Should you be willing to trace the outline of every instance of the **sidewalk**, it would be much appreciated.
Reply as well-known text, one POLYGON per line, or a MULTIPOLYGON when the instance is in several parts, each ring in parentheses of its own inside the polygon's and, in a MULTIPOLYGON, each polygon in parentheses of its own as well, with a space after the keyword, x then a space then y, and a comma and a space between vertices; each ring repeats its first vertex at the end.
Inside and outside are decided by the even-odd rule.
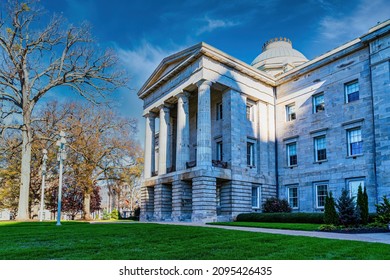
POLYGON ((191 223, 159 222, 152 222, 158 224, 176 225, 187 226, 195 226, 215 228, 252 232, 268 233, 275 234, 279 234, 297 236, 302 236, 322 238, 333 239, 358 241, 390 244, 390 232, 384 233, 375 233, 355 234, 333 233, 329 232, 309 231, 287 230, 276 229, 260 228, 241 227, 229 226, 209 225, 201 223, 191 223))

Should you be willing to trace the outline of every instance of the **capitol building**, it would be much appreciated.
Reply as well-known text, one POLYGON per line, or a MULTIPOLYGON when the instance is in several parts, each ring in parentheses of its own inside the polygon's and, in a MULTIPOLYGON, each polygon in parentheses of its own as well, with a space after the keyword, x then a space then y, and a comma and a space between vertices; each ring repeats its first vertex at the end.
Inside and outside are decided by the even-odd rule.
POLYGON ((293 42, 286 38, 271 39, 263 45, 261 52, 250 65, 205 43, 201 43, 165 58, 155 70, 137 94, 144 101, 144 115, 146 122, 144 181, 142 187, 141 210, 141 221, 181 221, 204 222, 233 220, 240 213, 261 212, 262 203, 269 197, 286 198, 294 212, 323 212, 326 193, 331 191, 336 199, 346 187, 351 196, 355 196, 359 185, 366 187, 371 212, 375 212, 375 204, 381 201, 384 195, 390 195, 390 19, 373 27, 365 34, 314 59, 310 60, 293 47, 293 42))

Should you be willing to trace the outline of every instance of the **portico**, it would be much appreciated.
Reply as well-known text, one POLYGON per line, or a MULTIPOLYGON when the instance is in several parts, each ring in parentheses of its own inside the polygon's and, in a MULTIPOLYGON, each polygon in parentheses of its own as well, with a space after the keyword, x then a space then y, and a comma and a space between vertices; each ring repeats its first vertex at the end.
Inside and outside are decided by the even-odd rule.
MULTIPOLYGON (((268 174, 273 169, 267 164, 261 169, 260 160, 252 166, 247 165, 247 143, 249 138, 259 151, 264 145, 260 140, 260 117, 263 113, 268 122, 267 107, 273 107, 272 88, 253 79, 244 71, 256 71, 227 57, 222 57, 215 61, 216 50, 202 43, 165 59, 151 76, 139 93, 144 102, 144 115, 146 123, 145 144, 145 164, 141 203, 141 220, 203 221, 230 220, 239 212, 252 210, 252 186, 273 185, 268 174), (245 118, 249 99, 255 116, 251 121, 245 118), (260 113, 256 108, 260 106, 266 107, 266 111, 260 113), (235 68, 228 67, 224 62, 236 63, 235 68), (238 79, 233 84, 230 75, 236 75, 238 79), (262 172, 268 172, 263 176, 258 176, 262 172)), ((265 143, 267 150, 266 159, 273 151, 265 143)), ((271 82, 268 76, 263 74, 262 79, 271 82)), ((227 56, 219 51, 219 55, 227 56)))

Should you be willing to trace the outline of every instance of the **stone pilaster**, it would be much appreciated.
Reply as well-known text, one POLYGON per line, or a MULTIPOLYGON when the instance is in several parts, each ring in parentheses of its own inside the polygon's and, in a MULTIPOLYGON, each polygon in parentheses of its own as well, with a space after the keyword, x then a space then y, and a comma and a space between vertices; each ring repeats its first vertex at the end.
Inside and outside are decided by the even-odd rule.
POLYGON ((191 184, 188 182, 178 180, 173 182, 172 187, 172 221, 187 221, 191 220, 192 206, 192 195, 191 184))
POLYGON ((170 145, 169 144, 169 139, 168 135, 170 122, 170 109, 167 107, 163 105, 163 106, 159 107, 160 111, 160 120, 159 143, 159 162, 158 175, 162 175, 167 173, 167 169, 170 165, 169 160, 170 151, 169 150, 170 145))
POLYGON ((211 101, 210 97, 211 87, 212 82, 205 80, 201 80, 198 84, 198 104, 197 127, 197 152, 196 156, 197 166, 202 166, 207 167, 212 165, 212 152, 211 129, 211 106, 210 108, 211 101))
POLYGON ((212 177, 197 177, 192 179, 192 222, 211 222, 216 221, 217 216, 216 209, 216 178, 212 177))
POLYGON ((236 218, 238 214, 252 211, 252 184, 248 182, 238 181, 231 181, 231 215, 234 220, 236 218))
POLYGON ((189 102, 188 98, 189 94, 185 92, 178 94, 177 115, 177 135, 176 158, 176 170, 182 170, 186 169, 186 162, 190 161, 190 156, 189 139, 190 135, 189 122, 189 102))
POLYGON ((162 184, 158 184, 155 186, 154 197, 154 216, 155 220, 160 221, 170 221, 173 219, 171 218, 172 212, 172 187, 169 185, 162 184))
POLYGON ((145 128, 145 145, 144 166, 144 177, 146 178, 150 178, 152 174, 155 170, 155 118, 155 114, 151 113, 150 113, 145 116, 146 123, 145 128))
POLYGON ((142 221, 146 221, 153 220, 154 212, 154 188, 152 187, 142 186, 141 191, 141 207, 140 220, 142 221))

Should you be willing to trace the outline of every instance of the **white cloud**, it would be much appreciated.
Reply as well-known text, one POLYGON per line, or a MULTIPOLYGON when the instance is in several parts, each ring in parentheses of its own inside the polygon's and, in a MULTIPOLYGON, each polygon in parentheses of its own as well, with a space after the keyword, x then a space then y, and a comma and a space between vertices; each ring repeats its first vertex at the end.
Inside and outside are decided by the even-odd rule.
POLYGON ((387 0, 361 0, 357 5, 355 10, 352 10, 350 14, 346 15, 340 14, 336 14, 329 16, 327 16, 320 21, 320 33, 325 40, 332 40, 336 43, 341 43, 368 32, 368 30, 379 22, 388 19, 390 14, 390 5, 388 5, 387 0))
POLYGON ((138 90, 148 78, 162 60, 166 57, 185 48, 186 47, 176 47, 165 49, 155 46, 148 42, 143 41, 140 45, 134 48, 130 49, 126 49, 118 48, 117 51, 120 60, 123 64, 128 70, 131 77, 130 86, 138 90))
POLYGON ((198 35, 205 33, 214 31, 215 29, 232 27, 235 26, 239 25, 242 23, 240 21, 236 21, 217 19, 211 19, 206 17, 202 20, 207 24, 198 29, 197 34, 198 35))

